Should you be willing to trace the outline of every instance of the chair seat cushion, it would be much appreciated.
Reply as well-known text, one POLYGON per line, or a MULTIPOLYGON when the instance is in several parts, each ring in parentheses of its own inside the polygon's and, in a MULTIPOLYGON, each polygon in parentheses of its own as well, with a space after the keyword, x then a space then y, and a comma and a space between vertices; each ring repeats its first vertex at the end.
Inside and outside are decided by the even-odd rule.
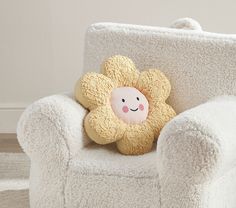
POLYGON ((158 166, 157 164, 155 146, 151 152, 144 155, 136 156, 127 156, 121 155, 113 144, 103 147, 93 143, 83 149, 70 161, 68 173, 67 177, 66 194, 67 205, 71 207, 159 207, 160 199, 160 190, 158 176, 158 166))

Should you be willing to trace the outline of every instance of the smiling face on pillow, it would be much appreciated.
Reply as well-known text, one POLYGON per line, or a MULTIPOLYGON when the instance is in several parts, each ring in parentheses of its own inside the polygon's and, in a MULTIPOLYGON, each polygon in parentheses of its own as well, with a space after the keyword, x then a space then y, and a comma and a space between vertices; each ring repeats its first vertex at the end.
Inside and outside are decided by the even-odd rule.
POLYGON ((171 87, 169 82, 165 75, 160 71, 156 69, 150 69, 145 71, 139 72, 132 61, 126 57, 117 55, 107 59, 102 66, 102 74, 91 72, 84 75, 77 83, 75 89, 75 98, 86 108, 90 111, 85 118, 84 123, 85 130, 88 136, 98 144, 107 144, 115 141, 118 149, 121 153, 131 155, 142 154, 151 150, 153 144, 154 138, 157 138, 162 128, 169 120, 175 116, 174 110, 165 102, 169 95, 171 87))
POLYGON ((145 121, 148 115, 149 106, 148 102, 146 98, 140 91, 135 88, 131 87, 120 87, 114 89, 111 94, 111 100, 110 100, 112 108, 117 117, 127 123, 135 123, 137 124, 142 122, 145 121))

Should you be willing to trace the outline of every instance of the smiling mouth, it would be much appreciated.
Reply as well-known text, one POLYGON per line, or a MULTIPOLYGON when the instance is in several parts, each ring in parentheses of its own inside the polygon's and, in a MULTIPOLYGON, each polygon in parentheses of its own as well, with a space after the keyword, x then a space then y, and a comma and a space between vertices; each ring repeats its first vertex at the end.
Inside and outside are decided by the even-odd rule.
POLYGON ((135 109, 129 109, 132 111, 137 111, 139 109, 137 108, 135 109))

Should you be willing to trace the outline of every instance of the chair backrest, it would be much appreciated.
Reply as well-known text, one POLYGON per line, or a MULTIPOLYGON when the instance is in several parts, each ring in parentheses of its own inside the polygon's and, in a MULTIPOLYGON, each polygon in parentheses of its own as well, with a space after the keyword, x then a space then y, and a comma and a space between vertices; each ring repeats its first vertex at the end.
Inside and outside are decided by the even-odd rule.
POLYGON ((138 69, 158 68, 163 71, 170 80, 172 85, 171 95, 168 101, 175 109, 177 112, 181 112, 205 101, 214 96, 226 94, 232 94, 236 95, 236 35, 230 35, 210 33, 199 30, 192 30, 169 28, 165 28, 144 26, 109 23, 97 23, 90 26, 86 35, 84 61, 84 72, 93 71, 100 72, 100 66, 104 59, 110 56, 117 54, 125 55, 131 58, 135 63, 138 69))

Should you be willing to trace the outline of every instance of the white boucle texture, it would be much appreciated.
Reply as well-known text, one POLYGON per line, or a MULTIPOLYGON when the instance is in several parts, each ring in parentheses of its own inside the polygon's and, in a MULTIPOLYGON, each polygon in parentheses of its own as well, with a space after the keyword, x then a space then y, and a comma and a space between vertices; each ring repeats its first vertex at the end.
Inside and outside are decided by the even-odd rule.
POLYGON ((157 150, 144 155, 136 156, 128 156, 120 155, 112 145, 102 147, 92 143, 83 133, 83 121, 86 111, 70 97, 63 95, 56 95, 44 98, 31 105, 24 113, 20 119, 17 132, 20 144, 31 159, 30 186, 30 200, 31 208, 108 208, 113 207, 146 208, 235 208, 236 172, 235 166, 236 162, 236 98, 223 96, 215 99, 211 99, 215 95, 229 94, 236 95, 236 36, 214 34, 196 30, 185 30, 106 23, 99 23, 91 26, 88 31, 85 46, 85 71, 99 71, 100 64, 106 58, 115 54, 122 54, 133 59, 138 68, 159 68, 165 73, 172 83, 172 91, 169 102, 180 114, 167 124, 161 132, 157 145, 157 150), (207 103, 198 105, 210 99, 207 103))
POLYGON ((116 149, 114 144, 102 147, 96 144, 92 144, 78 153, 74 160, 70 162, 66 191, 67 207, 75 208, 80 207, 87 207, 92 208, 96 207, 101 208, 108 208, 112 207, 116 208, 125 207, 148 207, 153 208, 160 207, 160 189, 158 177, 158 173, 156 163, 156 155, 155 150, 142 156, 129 156, 121 155, 116 149))
POLYGON ((184 207, 212 208, 235 207, 236 201, 235 195, 236 179, 232 177, 232 171, 235 175, 236 153, 235 155, 236 145, 236 97, 223 97, 210 100, 210 101, 180 114, 167 124, 163 129, 159 138, 157 146, 157 156, 159 164, 159 173, 161 189, 161 200, 162 208, 168 208, 173 206, 177 208, 184 207), (221 197, 224 202, 218 203, 220 199, 215 196, 221 197), (215 189, 221 184, 221 188, 215 189), (227 206, 222 206, 223 203, 227 206))
POLYGON ((236 159, 236 142, 234 138, 236 134, 236 98, 232 97, 217 98, 199 106, 180 114, 167 124, 161 132, 156 151, 154 150, 144 155, 134 156, 127 156, 119 154, 114 145, 101 146, 91 142, 83 135, 82 122, 86 111, 68 97, 63 95, 55 95, 36 102, 27 109, 20 119, 18 129, 18 136, 20 143, 31 159, 30 188, 30 204, 32 208, 42 208, 67 207, 71 208, 86 207, 96 207, 100 208, 117 207, 193 208, 233 208, 236 202, 235 196, 236 180, 234 176, 236 172, 234 167, 236 159))
POLYGON ((202 31, 201 25, 195 20, 190 18, 181 18, 179 19, 178 19, 171 24, 171 28, 181 29, 190 30, 195 30, 202 31))
POLYGON ((23 114, 20 119, 17 130, 17 134, 19 142, 24 150, 31 159, 30 180, 30 203, 31 207, 49 207, 47 208, 54 207, 60 208, 65 206, 65 188, 69 163, 76 153, 87 144, 89 143, 89 141, 84 134, 83 127, 83 119, 86 113, 86 111, 72 99, 65 95, 56 95, 44 98, 32 104, 23 114))
MULTIPOLYGON (((182 112, 187 109, 191 108, 200 104, 215 96, 227 94, 232 95, 236 95, 236 35, 227 35, 205 32, 197 30, 187 30, 171 28, 151 27, 147 26, 131 25, 111 23, 97 23, 92 25, 88 29, 85 43, 84 72, 93 71, 100 72, 100 64, 107 58, 115 54, 119 54, 130 57, 135 62, 137 69, 142 69, 157 68, 164 72, 171 82, 172 88, 168 103, 173 106, 177 113, 182 112)), ((175 21, 180 24, 183 20, 175 21)), ((189 20, 192 25, 194 20, 189 20)))

